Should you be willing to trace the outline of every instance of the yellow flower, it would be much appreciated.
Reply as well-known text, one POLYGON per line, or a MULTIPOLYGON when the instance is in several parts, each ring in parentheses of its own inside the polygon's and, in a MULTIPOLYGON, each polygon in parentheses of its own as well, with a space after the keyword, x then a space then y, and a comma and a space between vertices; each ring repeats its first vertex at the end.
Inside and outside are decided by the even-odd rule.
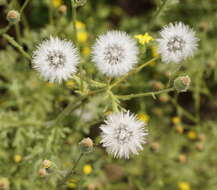
POLYGON ((176 116, 172 118, 172 123, 176 125, 179 124, 180 124, 181 120, 180 117, 176 116))
POLYGON ((78 31, 77 34, 77 38, 78 42, 83 43, 87 41, 88 37, 88 33, 85 31, 78 31))
POLYGON ((67 187, 71 189, 74 189, 77 185, 77 180, 72 178, 68 180, 70 181, 67 182, 67 187))
POLYGON ((179 189, 182 190, 190 190, 191 189, 189 184, 190 183, 186 182, 182 181, 184 182, 179 182, 178 185, 179 189))
POLYGON ((22 156, 18 154, 17 153, 14 157, 15 164, 16 163, 18 163, 22 161, 22 156))
POLYGON ((192 140, 195 140, 197 137, 197 135, 195 131, 189 131, 188 134, 188 138, 192 140))
POLYGON ((139 113, 137 116, 138 119, 145 122, 146 124, 148 122, 150 118, 147 114, 143 113, 139 113))
POLYGON ((83 173, 87 175, 91 173, 92 173, 92 166, 88 164, 84 166, 83 169, 83 173))
POLYGON ((158 52, 157 47, 156 46, 152 46, 151 49, 152 55, 153 57, 157 57, 159 55, 158 52))
POLYGON ((151 36, 147 33, 143 34, 145 35, 140 35, 142 34, 133 36, 138 40, 140 44, 145 45, 143 44, 147 44, 151 41, 154 40, 152 36, 151 36))
POLYGON ((76 84, 75 83, 73 80, 70 80, 66 82, 66 86, 69 88, 71 88, 75 87, 76 84))
POLYGON ((57 8, 62 4, 62 0, 52 0, 52 5, 56 8, 57 8))
POLYGON ((76 21, 76 28, 77 30, 84 29, 85 29, 85 24, 80 21, 76 21))
POLYGON ((90 48, 89 47, 85 47, 82 49, 82 53, 84 56, 88 56, 90 53, 90 48))

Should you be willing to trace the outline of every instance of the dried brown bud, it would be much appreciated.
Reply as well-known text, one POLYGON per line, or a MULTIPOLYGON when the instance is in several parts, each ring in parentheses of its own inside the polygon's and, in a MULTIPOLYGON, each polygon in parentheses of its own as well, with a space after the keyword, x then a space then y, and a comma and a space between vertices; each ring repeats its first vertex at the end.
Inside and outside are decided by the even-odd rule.
POLYGON ((179 161, 184 164, 185 163, 187 162, 187 158, 185 154, 180 154, 179 157, 179 161))
POLYGON ((87 187, 88 190, 94 190, 95 189, 95 185, 93 184, 88 184, 87 187))
POLYGON ((39 171, 39 176, 42 177, 46 176, 47 174, 47 172, 45 168, 40 168, 39 171))
POLYGON ((151 149, 154 151, 158 151, 160 147, 160 144, 156 142, 155 142, 151 144, 151 149))
POLYGON ((5 190, 9 189, 10 184, 8 179, 4 177, 0 177, 0 190, 5 190))
POLYGON ((177 133, 182 134, 184 132, 184 128, 183 127, 179 125, 180 126, 176 126, 176 128, 175 128, 177 133))
POLYGON ((197 145, 196 143, 196 148, 198 151, 202 151, 204 149, 204 145, 202 143, 198 143, 197 145))
POLYGON ((201 142, 204 142, 206 138, 205 134, 199 134, 199 136, 198 137, 201 142))

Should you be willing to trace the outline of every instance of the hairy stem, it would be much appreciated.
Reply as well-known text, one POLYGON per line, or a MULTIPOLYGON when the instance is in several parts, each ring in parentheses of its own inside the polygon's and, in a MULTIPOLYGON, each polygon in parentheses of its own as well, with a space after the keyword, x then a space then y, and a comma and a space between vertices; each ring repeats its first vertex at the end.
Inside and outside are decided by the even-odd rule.
POLYGON ((124 95, 119 95, 115 96, 119 99, 124 100, 129 100, 133 98, 135 98, 147 96, 151 96, 156 97, 154 96, 159 94, 166 93, 176 90, 173 88, 168 88, 170 89, 166 89, 158 91, 152 92, 140 93, 136 94, 124 95))
POLYGON ((123 76, 118 79, 117 81, 110 85, 110 89, 111 89, 116 86, 118 85, 125 80, 130 76, 140 71, 145 67, 149 65, 151 63, 159 59, 159 57, 155 57, 136 68, 130 71, 130 72, 123 76))
POLYGON ((26 7, 30 1, 31 0, 25 0, 25 1, 20 10, 20 14, 21 16, 23 12, 26 7))
POLYGON ((65 188, 62 188, 63 186, 68 181, 75 171, 76 168, 79 163, 79 162, 83 156, 84 154, 85 153, 81 153, 75 163, 73 167, 69 170, 61 181, 57 184, 56 188, 57 190, 61 190, 65 188))
POLYGON ((29 60, 31 60, 31 56, 26 52, 24 51, 23 47, 18 44, 12 37, 7 34, 3 34, 3 37, 12 45, 16 48, 17 48, 20 53, 26 58, 29 60))

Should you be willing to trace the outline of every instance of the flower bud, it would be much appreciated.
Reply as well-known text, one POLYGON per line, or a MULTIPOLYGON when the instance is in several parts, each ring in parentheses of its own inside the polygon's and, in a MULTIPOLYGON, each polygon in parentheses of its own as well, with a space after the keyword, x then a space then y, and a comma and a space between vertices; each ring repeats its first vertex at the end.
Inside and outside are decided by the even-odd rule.
POLYGON ((179 92, 183 92, 187 91, 190 85, 191 81, 190 77, 186 75, 186 76, 179 77, 175 79, 174 84, 175 89, 179 92))
POLYGON ((199 144, 196 144, 196 149, 199 151, 203 151, 204 147, 205 146, 201 143, 197 143, 199 144))
POLYGON ((7 14, 7 19, 10 23, 15 24, 19 22, 20 20, 20 13, 19 12, 14 10, 10 10, 7 14))
POLYGON ((205 134, 199 134, 199 136, 198 137, 201 142, 205 142, 206 137, 205 134))
POLYGON ((152 151, 158 151, 160 147, 160 144, 156 142, 155 142, 151 144, 151 147, 152 151))
POLYGON ((94 190, 95 189, 95 185, 93 184, 88 184, 87 187, 88 190, 94 190))
POLYGON ((52 163, 50 160, 44 160, 42 165, 44 169, 45 167, 46 169, 51 167, 52 163))
POLYGON ((64 14, 67 12, 67 6, 66 5, 62 5, 59 7, 59 11, 64 14))
POLYGON ((47 174, 47 172, 45 168, 40 168, 39 171, 39 176, 41 177, 45 177, 47 174))
POLYGON ((178 125, 179 126, 175 126, 177 127, 175 128, 177 133, 182 134, 184 132, 184 128, 182 126, 178 125))
POLYGON ((180 154, 179 157, 179 162, 185 164, 187 162, 187 158, 185 154, 180 154))
POLYGON ((93 148, 93 143, 92 138, 91 140, 88 136, 88 138, 85 138, 80 142, 81 148, 84 152, 91 152, 93 148))
POLYGON ((8 179, 4 177, 0 177, 0 190, 5 190, 9 189, 10 184, 8 179))

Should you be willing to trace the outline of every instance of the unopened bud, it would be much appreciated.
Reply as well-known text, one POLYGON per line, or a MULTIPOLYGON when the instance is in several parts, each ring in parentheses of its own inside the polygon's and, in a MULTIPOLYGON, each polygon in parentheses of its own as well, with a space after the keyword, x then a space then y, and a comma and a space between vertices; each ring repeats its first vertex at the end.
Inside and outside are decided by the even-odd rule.
POLYGON ((155 142, 151 144, 151 149, 154 151, 158 151, 160 147, 160 144, 156 142, 155 142))
POLYGON ((183 127, 178 125, 179 126, 175 126, 177 127, 175 128, 177 133, 182 134, 184 132, 184 128, 183 127))
POLYGON ((41 177, 45 177, 47 174, 47 172, 45 168, 40 168, 39 171, 39 176, 41 177))
POLYGON ((205 134, 199 134, 199 136, 198 137, 201 142, 204 142, 206 138, 205 134))
POLYGON ((19 22, 20 20, 20 13, 19 12, 14 10, 10 10, 7 14, 7 19, 9 22, 14 24, 19 22))
POLYGON ((4 177, 0 177, 0 190, 8 190, 10 185, 9 180, 8 179, 4 177))
POLYGON ((44 160, 42 165, 44 169, 45 168, 50 168, 52 164, 53 163, 49 160, 44 160))
POLYGON ((64 14, 67 12, 67 6, 66 5, 62 5, 59 7, 59 11, 64 14))
POLYGON ((183 92, 187 91, 190 85, 191 81, 190 77, 186 75, 186 76, 179 77, 175 79, 174 84, 175 89, 179 92, 183 92))
POLYGON ((179 161, 184 164, 185 163, 187 162, 187 158, 185 154, 180 154, 179 157, 179 161))
POLYGON ((198 143, 197 145, 196 143, 196 148, 198 151, 202 151, 204 149, 204 145, 202 143, 198 143))
POLYGON ((88 152, 92 151, 93 147, 93 143, 92 138, 91 140, 88 136, 88 138, 84 138, 80 143, 82 150, 85 150, 83 151, 88 152))
POLYGON ((94 190, 95 189, 95 185, 93 184, 88 184, 87 187, 88 190, 94 190))

